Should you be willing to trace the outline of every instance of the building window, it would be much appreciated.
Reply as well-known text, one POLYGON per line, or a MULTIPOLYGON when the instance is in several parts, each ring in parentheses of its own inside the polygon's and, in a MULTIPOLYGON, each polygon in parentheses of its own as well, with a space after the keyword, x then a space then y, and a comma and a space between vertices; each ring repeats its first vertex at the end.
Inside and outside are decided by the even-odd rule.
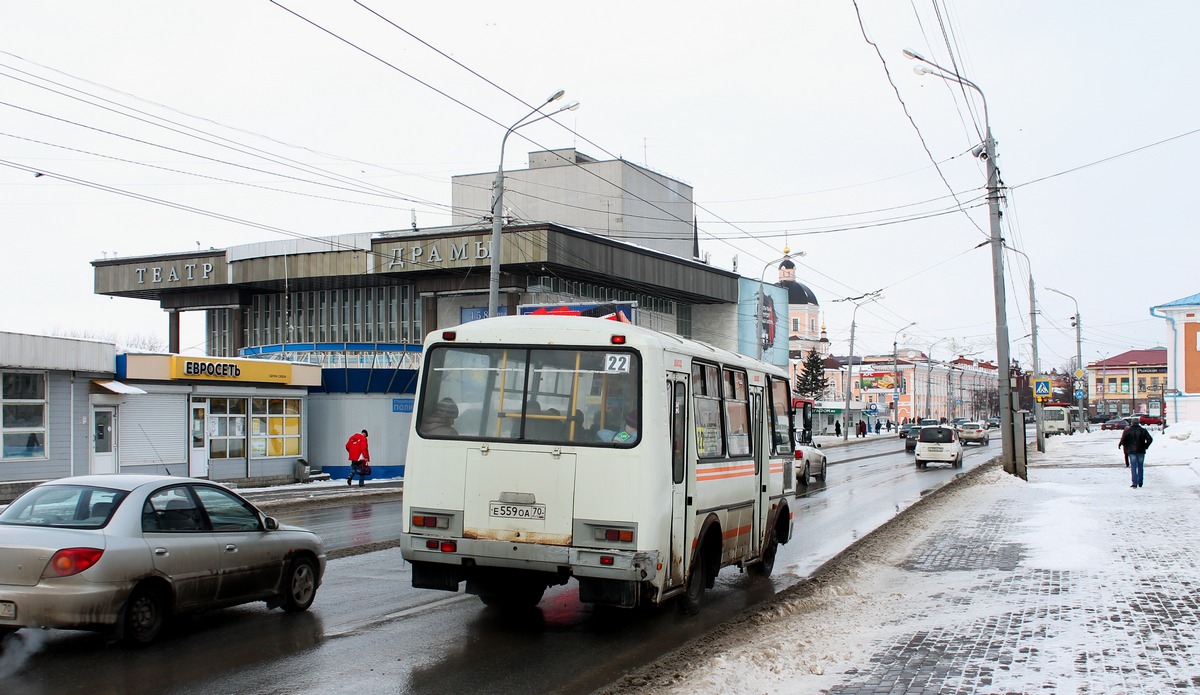
POLYGON ((1122 377, 1120 380, 1120 392, 1127 395, 1130 391, 1130 379, 1127 377, 1122 377))
POLYGON ((45 372, 3 372, 0 381, 0 438, 2 442, 1 459, 14 459, 47 458, 46 443, 46 415, 47 409, 46 382, 47 378, 45 372))
POLYGON ((301 419, 301 399, 293 398, 253 398, 252 403, 252 424, 251 449, 253 458, 267 458, 300 455, 301 419))
POLYGON ((1137 391, 1143 393, 1146 391, 1146 379, 1143 377, 1137 377, 1137 391))
POLYGON ((239 398, 210 398, 208 422, 209 459, 239 459, 246 457, 246 400, 239 398))

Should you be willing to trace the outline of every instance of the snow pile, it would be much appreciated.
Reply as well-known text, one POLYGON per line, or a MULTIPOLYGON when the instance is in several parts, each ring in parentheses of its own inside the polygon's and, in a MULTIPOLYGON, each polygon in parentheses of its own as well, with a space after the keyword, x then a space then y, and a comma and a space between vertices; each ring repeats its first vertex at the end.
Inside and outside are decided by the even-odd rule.
POLYGON ((1164 442, 1171 440, 1181 442, 1196 444, 1200 444, 1200 423, 1190 422, 1181 422, 1170 425, 1161 435, 1164 442))

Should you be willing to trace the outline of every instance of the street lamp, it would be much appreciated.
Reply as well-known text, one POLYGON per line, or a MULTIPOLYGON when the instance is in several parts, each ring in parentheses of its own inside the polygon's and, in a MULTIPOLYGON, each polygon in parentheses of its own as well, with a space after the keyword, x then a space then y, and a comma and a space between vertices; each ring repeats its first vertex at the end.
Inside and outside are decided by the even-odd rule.
POLYGON ((502 140, 499 163, 493 187, 492 222, 492 233, 490 253, 490 263, 488 317, 497 316, 500 280, 501 243, 503 219, 503 202, 504 182, 503 169, 504 149, 508 136, 517 129, 552 116, 567 110, 576 110, 580 102, 574 101, 550 113, 540 115, 536 118, 529 119, 548 104, 563 97, 565 90, 559 90, 507 129, 502 140))
MULTIPOLYGON (((1052 288, 1046 287, 1047 290, 1061 295, 1071 299, 1075 306, 1075 312, 1074 321, 1076 332, 1077 353, 1076 372, 1074 376, 1076 380, 1081 380, 1083 375, 1081 353, 1081 318, 1077 300, 1064 292, 1052 288)), ((1082 432, 1084 429, 1085 418, 1084 420, 1083 400, 1082 396, 1077 396, 1077 419, 1078 417, 1077 429, 1082 432)), ((1077 381, 1072 385, 1076 387, 1076 391, 1082 393, 1081 383, 1077 381)))
MULTIPOLYGON (((790 259, 792 255, 785 246, 785 255, 782 257, 769 262, 765 264, 760 275, 760 284, 757 299, 755 322, 755 337, 757 346, 756 353, 757 359, 762 360, 764 347, 764 337, 761 330, 763 323, 765 271, 772 265, 790 259)), ((799 258, 806 256, 806 251, 800 251, 794 255, 799 258)))
POLYGON ((982 102, 985 125, 985 137, 982 148, 977 147, 972 150, 973 154, 986 160, 995 311, 998 367, 1001 371, 999 382, 1002 447, 1002 464, 1005 471, 1011 474, 1017 474, 1015 458, 1015 434, 1013 426, 1012 380, 1005 296, 1005 280, 1003 270, 1003 255, 999 208, 1001 192, 998 170, 996 164, 995 142, 992 136, 985 94, 979 86, 955 72, 942 67, 905 48, 903 54, 936 70, 920 66, 914 71, 920 74, 928 74, 969 87, 978 93, 982 102))
POLYGON ((856 326, 855 319, 857 311, 861 305, 875 301, 882 298, 881 289, 876 291, 855 297, 844 298, 836 301, 853 301, 855 305, 852 315, 850 350, 847 368, 847 377, 845 385, 845 407, 842 418, 843 422, 843 441, 848 440, 849 416, 851 397, 851 385, 853 378, 853 365, 855 330, 856 326), (860 303, 863 299, 867 300, 860 303))
MULTIPOLYGON (((1034 379, 1041 376, 1038 354, 1035 289, 1034 279, 1032 275, 1032 263, 1028 255, 1017 249, 1007 246, 1008 250, 1018 253, 1024 256, 1029 267, 1030 318, 1032 346, 1032 372, 1034 379)), ((1043 418, 1043 407, 1035 395, 1033 403, 1035 422, 1035 430, 1036 448, 1041 454, 1046 451, 1043 418)))
POLYGON ((931 363, 932 357, 932 349, 939 343, 951 338, 945 337, 936 340, 930 344, 928 351, 926 353, 927 372, 926 391, 925 418, 931 418, 931 383, 932 367, 931 363))
MULTIPOLYGON (((895 380, 893 392, 893 407, 896 412, 893 414, 898 414, 900 389, 901 380, 898 371, 898 336, 900 332, 917 324, 915 321, 897 330, 894 336, 893 347, 893 377, 895 380)), ((915 367, 914 369, 914 379, 915 377, 915 367)))

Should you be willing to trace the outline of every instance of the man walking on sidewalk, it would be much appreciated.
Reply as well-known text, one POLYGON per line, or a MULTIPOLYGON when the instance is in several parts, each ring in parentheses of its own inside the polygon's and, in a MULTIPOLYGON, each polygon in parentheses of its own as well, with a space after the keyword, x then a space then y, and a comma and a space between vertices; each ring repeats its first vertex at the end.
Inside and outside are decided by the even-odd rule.
POLYGON ((1123 448, 1130 468, 1132 482, 1131 487, 1140 488, 1143 484, 1144 462, 1145 454, 1153 440, 1149 432, 1134 420, 1123 432, 1118 444, 1118 448, 1123 448))

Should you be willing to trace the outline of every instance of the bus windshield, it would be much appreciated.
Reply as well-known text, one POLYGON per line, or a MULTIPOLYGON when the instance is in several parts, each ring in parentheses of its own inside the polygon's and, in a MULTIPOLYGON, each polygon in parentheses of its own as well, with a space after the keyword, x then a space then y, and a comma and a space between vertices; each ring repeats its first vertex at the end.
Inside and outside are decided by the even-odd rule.
POLYGON ((417 416, 417 433, 429 439, 512 440, 551 444, 632 447, 638 443, 641 422, 640 359, 635 351, 613 347, 567 348, 540 347, 530 348, 459 344, 434 346, 429 350, 417 416))

